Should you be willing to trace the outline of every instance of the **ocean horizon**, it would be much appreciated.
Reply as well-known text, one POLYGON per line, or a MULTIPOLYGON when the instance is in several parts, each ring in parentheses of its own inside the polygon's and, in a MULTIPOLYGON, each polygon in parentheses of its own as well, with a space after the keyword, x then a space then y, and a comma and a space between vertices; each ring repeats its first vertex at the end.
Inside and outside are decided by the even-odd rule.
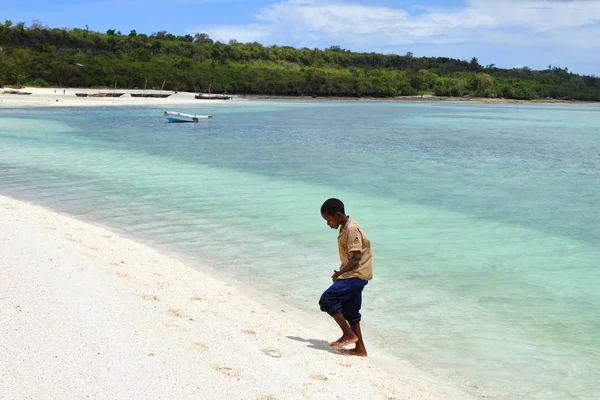
POLYGON ((500 104, 313 101, 242 101, 224 105, 180 106, 175 111, 212 114, 213 122, 196 124, 166 124, 162 107, 112 107, 0 109, 0 193, 116 230, 161 251, 180 257, 193 267, 209 269, 326 322, 328 316, 318 310, 318 295, 329 286, 331 271, 339 266, 336 235, 320 216, 319 208, 326 198, 339 197, 372 241, 374 257, 374 280, 364 289, 363 322, 367 345, 372 344, 472 394, 497 398, 559 399, 593 399, 600 393, 600 318, 600 269, 600 104, 500 104))

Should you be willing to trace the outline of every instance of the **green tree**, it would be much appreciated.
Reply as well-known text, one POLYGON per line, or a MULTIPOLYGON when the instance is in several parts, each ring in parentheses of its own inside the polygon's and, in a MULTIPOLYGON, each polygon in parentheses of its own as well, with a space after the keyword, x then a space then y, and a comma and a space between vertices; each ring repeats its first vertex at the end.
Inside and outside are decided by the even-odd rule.
POLYGON ((566 68, 551 67, 542 71, 533 71, 529 68, 501 69, 491 64, 483 69, 475 56, 470 61, 439 57, 415 57, 410 51, 404 55, 367 53, 356 53, 334 46, 324 49, 294 48, 287 46, 264 46, 258 42, 239 43, 233 39, 226 44, 215 42, 205 33, 177 36, 162 30, 149 35, 132 30, 128 35, 111 29, 104 33, 78 28, 48 28, 35 21, 28 29, 23 22, 14 25, 8 19, 0 28, 0 84, 17 83, 104 87, 117 81, 124 87, 143 87, 147 78, 149 86, 160 87, 166 78, 165 89, 190 90, 206 90, 261 94, 339 96, 370 96, 383 97, 431 92, 446 96, 502 96, 518 99, 542 97, 600 100, 600 77, 575 75, 566 68), (75 67, 74 63, 85 64, 86 68, 75 67))
POLYGON ((485 97, 490 97, 491 93, 491 89, 493 85, 493 78, 491 75, 484 73, 478 73, 473 77, 474 85, 474 90, 477 95, 485 97))
POLYGON ((7 64, 7 69, 10 77, 13 78, 13 82, 19 87, 30 75, 33 58, 31 50, 24 48, 17 48, 13 49, 12 53, 9 57, 7 64))

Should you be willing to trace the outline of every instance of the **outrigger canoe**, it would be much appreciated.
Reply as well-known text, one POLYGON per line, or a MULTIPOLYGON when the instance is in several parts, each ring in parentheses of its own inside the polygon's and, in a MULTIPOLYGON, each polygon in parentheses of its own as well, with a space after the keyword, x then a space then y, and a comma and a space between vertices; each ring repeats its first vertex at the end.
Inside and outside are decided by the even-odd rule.
POLYGON ((176 123, 183 122, 194 122, 196 123, 202 121, 209 121, 212 119, 212 115, 195 115, 176 112, 165 111, 163 115, 167 118, 168 122, 176 123))

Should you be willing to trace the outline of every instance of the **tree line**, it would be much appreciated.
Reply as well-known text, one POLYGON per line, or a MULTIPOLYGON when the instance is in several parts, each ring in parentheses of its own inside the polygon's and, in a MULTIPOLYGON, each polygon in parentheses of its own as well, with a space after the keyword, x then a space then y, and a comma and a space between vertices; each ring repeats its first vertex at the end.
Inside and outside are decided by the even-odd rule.
POLYGON ((215 42, 205 33, 180 36, 161 31, 148 35, 134 31, 124 33, 111 29, 104 33, 78 28, 49 28, 36 21, 29 26, 7 20, 0 27, 0 85, 14 85, 74 87, 111 87, 117 82, 119 88, 159 88, 163 85, 168 90, 230 93, 234 94, 295 96, 386 97, 426 94, 459 97, 466 96, 528 100, 542 98, 594 101, 600 101, 600 77, 573 74, 567 68, 549 67, 543 71, 526 68, 501 69, 493 65, 481 66, 476 57, 468 61, 442 57, 415 57, 410 52, 403 55, 353 52, 334 46, 324 49, 295 48, 286 46, 265 46, 259 43, 240 43, 233 39, 227 43, 215 42))

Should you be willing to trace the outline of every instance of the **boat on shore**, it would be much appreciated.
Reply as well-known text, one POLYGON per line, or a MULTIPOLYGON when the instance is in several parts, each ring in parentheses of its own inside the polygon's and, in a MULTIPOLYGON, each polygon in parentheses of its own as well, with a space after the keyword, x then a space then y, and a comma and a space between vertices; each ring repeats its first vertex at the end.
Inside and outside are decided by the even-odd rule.
POLYGON ((98 93, 76 93, 74 94, 78 97, 119 97, 125 94, 124 92, 114 93, 104 93, 100 92, 98 93))
POLYGON ((196 94, 194 99, 205 100, 229 100, 233 97, 227 95, 219 94, 196 94))
POLYGON ((16 90, 5 90, 1 92, 3 93, 2 94, 22 95, 30 95, 33 93, 31 92, 24 92, 16 90))
POLYGON ((165 110, 164 115, 166 117, 168 122, 172 123, 191 122, 196 123, 202 121, 212 121, 212 115, 198 115, 182 113, 178 112, 166 111, 165 110))
POLYGON ((172 93, 165 94, 161 94, 143 93, 130 93, 130 96, 133 97, 155 98, 166 98, 172 95, 170 94, 172 93))

